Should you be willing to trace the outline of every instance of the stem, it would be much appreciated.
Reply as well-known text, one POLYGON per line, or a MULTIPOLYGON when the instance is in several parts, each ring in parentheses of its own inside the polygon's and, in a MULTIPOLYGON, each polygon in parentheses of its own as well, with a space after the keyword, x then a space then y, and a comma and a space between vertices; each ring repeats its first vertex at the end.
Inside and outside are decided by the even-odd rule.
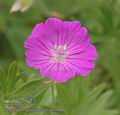
POLYGON ((51 87, 52 93, 52 107, 54 110, 54 101, 55 103, 54 98, 54 80, 51 87))

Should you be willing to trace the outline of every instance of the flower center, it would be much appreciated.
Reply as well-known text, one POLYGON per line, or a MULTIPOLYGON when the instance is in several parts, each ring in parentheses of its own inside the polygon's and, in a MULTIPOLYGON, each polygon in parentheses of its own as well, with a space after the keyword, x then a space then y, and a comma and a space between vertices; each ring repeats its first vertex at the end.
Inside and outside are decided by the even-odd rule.
POLYGON ((53 52, 53 60, 57 62, 60 62, 65 60, 66 56, 66 45, 62 46, 55 46, 53 52))

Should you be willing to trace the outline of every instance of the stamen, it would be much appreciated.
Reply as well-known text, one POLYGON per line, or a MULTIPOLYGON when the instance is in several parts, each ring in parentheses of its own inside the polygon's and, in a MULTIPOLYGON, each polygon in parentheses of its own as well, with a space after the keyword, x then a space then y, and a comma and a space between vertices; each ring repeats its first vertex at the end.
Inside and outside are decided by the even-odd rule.
POLYGON ((53 50, 53 58, 52 59, 57 62, 60 62, 65 60, 66 56, 66 45, 62 46, 55 46, 53 50))

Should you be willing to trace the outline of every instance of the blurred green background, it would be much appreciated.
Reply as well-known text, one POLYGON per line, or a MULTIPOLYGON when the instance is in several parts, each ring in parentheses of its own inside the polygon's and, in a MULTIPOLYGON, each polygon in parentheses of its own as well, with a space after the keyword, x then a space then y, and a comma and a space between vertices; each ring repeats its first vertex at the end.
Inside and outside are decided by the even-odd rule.
POLYGON ((4 115, 8 114, 13 115, 51 115, 55 115, 59 114, 64 115, 120 115, 120 0, 57 0, 4 0, 0 0, 0 64, 4 69, 4 71, 1 67, 0 74, 0 90, 1 98, 0 104, 1 108, 0 111, 0 115, 4 115), (91 38, 91 42, 96 46, 98 53, 98 58, 96 62, 96 67, 92 73, 86 78, 77 77, 69 82, 62 84, 57 84, 54 89, 55 90, 54 95, 55 100, 54 104, 54 108, 58 109, 62 108, 65 112, 13 112, 9 106, 8 107, 10 111, 5 112, 4 108, 4 104, 10 97, 17 96, 15 95, 11 95, 12 92, 16 92, 17 95, 22 97, 35 97, 37 103, 37 107, 50 109, 52 100, 51 97, 51 90, 48 86, 48 89, 40 78, 40 73, 26 66, 25 61, 25 57, 24 53, 25 51, 24 46, 24 42, 27 37, 30 33, 35 24, 39 23, 43 21, 49 17, 55 17, 60 18, 64 20, 77 20, 81 22, 81 24, 87 27, 89 31, 91 38), (21 72, 25 72, 18 80, 14 81, 16 74, 20 74, 21 72), (4 81, 4 87, 3 84, 3 73, 9 73, 4 81), (15 62, 10 66, 8 71, 8 66, 15 60, 17 60, 17 66, 15 62), (46 89, 44 92, 40 93, 42 89, 46 89), (3 92, 8 91, 8 94, 3 92), (32 90, 37 89, 35 92, 32 90), (7 86, 7 84, 11 84, 11 85, 7 86), (14 68, 19 68, 15 70, 14 68), (15 74, 10 74, 13 72, 15 74), (11 83, 9 82, 11 78, 11 83))

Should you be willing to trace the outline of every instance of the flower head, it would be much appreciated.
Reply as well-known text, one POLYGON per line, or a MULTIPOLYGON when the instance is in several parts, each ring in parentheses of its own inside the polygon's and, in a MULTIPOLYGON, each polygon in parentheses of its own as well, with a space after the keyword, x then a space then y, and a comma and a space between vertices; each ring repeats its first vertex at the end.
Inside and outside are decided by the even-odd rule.
POLYGON ((16 12, 19 11, 24 12, 25 11, 32 5, 33 1, 34 0, 15 0, 15 2, 12 7, 10 11, 10 13, 16 12))
POLYGON ((82 27, 79 21, 64 21, 54 18, 50 18, 45 21, 45 23, 41 23, 36 25, 31 34, 27 39, 24 46, 26 49, 26 61, 27 65, 36 69, 39 69, 41 73, 43 78, 47 77, 52 80, 54 80, 57 82, 64 82, 72 78, 77 75, 83 76, 87 76, 92 70, 94 67, 94 62, 97 57, 97 54, 95 46, 90 43, 90 37, 89 37, 87 29, 84 27, 82 27))

